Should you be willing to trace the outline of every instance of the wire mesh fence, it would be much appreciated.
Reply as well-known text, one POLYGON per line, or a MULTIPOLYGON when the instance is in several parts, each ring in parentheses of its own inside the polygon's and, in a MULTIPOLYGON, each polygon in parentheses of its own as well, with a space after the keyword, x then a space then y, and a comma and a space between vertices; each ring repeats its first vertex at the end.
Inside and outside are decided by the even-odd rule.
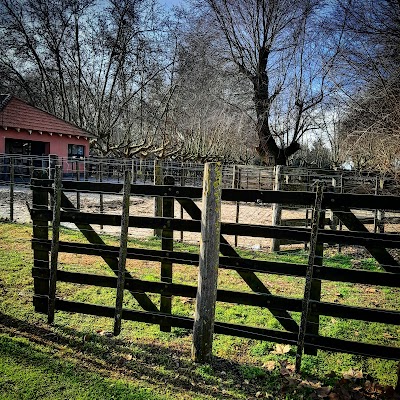
MULTIPOLYGON (((43 170, 51 179, 56 165, 62 165, 63 180, 122 183, 124 170, 131 170, 132 184, 163 184, 167 176, 175 186, 201 187, 203 179, 203 164, 185 163, 169 160, 117 159, 92 157, 79 159, 73 158, 59 158, 55 156, 28 156, 1 154, 0 159, 0 219, 26 223, 30 222, 29 209, 32 205, 32 199, 30 181, 35 170, 43 170)), ((397 180, 392 177, 369 173, 286 167, 277 168, 243 165, 224 165, 222 171, 223 188, 254 189, 259 190, 314 191, 316 182, 324 183, 324 192, 368 194, 399 195, 399 186, 397 180)), ((226 222, 264 225, 277 224, 285 226, 310 227, 311 218, 311 208, 287 205, 276 212, 272 203, 252 202, 222 202, 222 220, 226 222)), ((121 214, 122 193, 81 193, 74 191, 67 195, 76 208, 86 212, 121 214)), ((353 212, 370 232, 390 232, 395 233, 400 231, 399 214, 390 210, 354 210, 353 212)), ((156 198, 139 196, 131 198, 131 215, 153 216, 162 214, 156 198)), ((258 249, 270 249, 271 239, 258 239, 234 236, 226 238, 232 245, 258 249)), ((331 210, 326 210, 326 225, 332 229, 347 230, 346 226, 335 217, 331 210)), ((199 243, 199 234, 192 233, 174 232, 175 240, 199 243)), ((190 219, 191 218, 176 201, 174 212, 174 218, 190 219)), ((155 233, 147 229, 137 229, 128 233, 134 237, 147 237, 155 233)), ((284 246, 295 244, 282 242, 284 246)), ((103 227, 99 225, 98 229, 102 231, 103 227)), ((299 247, 307 245, 298 243, 299 247)))

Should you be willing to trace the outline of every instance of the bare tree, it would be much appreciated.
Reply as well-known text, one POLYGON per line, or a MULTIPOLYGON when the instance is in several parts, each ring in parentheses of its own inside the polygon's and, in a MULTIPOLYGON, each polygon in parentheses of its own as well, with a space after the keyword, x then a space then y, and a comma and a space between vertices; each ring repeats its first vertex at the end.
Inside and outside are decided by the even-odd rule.
POLYGON ((330 55, 324 62, 318 55, 312 23, 320 2, 316 0, 252 0, 242 1, 220 0, 205 0, 214 25, 222 32, 226 54, 231 62, 248 81, 252 87, 256 126, 259 144, 257 149, 261 157, 265 160, 272 156, 276 164, 286 164, 289 157, 300 149, 300 140, 304 133, 313 127, 313 113, 316 105, 323 101, 324 96, 323 85, 332 60, 330 55))
MULTIPOLYGON (((342 157, 353 164, 355 168, 363 170, 367 169, 383 172, 396 172, 398 165, 398 151, 400 143, 400 109, 398 105, 400 96, 400 75, 399 71, 400 61, 399 53, 400 45, 400 3, 396 0, 384 0, 377 2, 353 0, 340 0, 337 5, 335 21, 340 20, 344 27, 344 38, 340 55, 341 63, 337 65, 336 83, 342 93, 341 100, 345 111, 341 119, 338 132, 342 150, 342 157)), ((336 30, 343 29, 336 24, 336 30)))
POLYGON ((93 149, 101 154, 122 150, 127 154, 141 148, 146 149, 151 141, 141 135, 142 131, 137 129, 144 117, 141 111, 150 92, 157 87, 152 83, 157 79, 162 79, 168 61, 162 59, 164 52, 159 37, 162 26, 161 14, 157 8, 155 0, 111 0, 104 2, 95 0, 0 0, 0 31, 4 40, 0 49, 0 71, 5 75, 0 84, 2 91, 13 91, 37 105, 96 134, 93 149))

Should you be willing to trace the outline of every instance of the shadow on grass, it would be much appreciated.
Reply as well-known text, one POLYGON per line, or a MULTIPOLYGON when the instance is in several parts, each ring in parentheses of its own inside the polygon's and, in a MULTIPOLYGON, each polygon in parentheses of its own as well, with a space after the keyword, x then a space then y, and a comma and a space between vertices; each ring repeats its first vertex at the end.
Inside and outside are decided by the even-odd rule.
POLYGON ((215 357, 211 366, 203 366, 193 363, 190 358, 190 350, 187 344, 183 348, 162 346, 158 343, 148 343, 132 342, 113 337, 101 336, 95 333, 86 335, 71 328, 47 326, 42 323, 30 323, 0 313, 0 330, 11 338, 2 339, 0 354, 13 359, 17 363, 40 370, 60 375, 60 382, 64 380, 70 382, 71 373, 77 375, 80 382, 92 381, 104 391, 105 397, 123 399, 132 388, 137 391, 137 396, 130 392, 131 399, 156 399, 161 395, 175 394, 177 398, 187 399, 192 398, 253 398, 258 391, 267 389, 272 383, 279 386, 279 376, 270 375, 269 382, 263 372, 250 381, 243 377, 243 366, 234 362, 215 357), (109 378, 123 381, 125 386, 109 388, 111 382, 109 378), (129 390, 125 385, 133 385, 129 390))

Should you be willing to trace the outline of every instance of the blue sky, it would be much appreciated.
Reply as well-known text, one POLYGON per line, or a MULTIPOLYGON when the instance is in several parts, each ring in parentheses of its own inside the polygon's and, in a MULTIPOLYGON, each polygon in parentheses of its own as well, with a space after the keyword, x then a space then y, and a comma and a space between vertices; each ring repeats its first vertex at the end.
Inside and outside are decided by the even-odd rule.
POLYGON ((159 1, 165 4, 170 7, 171 7, 175 5, 182 4, 184 3, 184 0, 161 0, 159 1))

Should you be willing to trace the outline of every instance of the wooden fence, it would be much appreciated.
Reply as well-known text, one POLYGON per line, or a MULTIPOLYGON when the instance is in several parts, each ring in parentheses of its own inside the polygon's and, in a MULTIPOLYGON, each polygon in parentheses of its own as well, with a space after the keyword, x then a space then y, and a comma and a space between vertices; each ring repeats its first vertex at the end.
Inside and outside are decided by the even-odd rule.
MULTIPOLYGON (((125 184, 114 183, 61 181, 60 177, 52 181, 38 171, 32 181, 33 203, 31 214, 33 222, 34 284, 34 303, 36 311, 48 314, 51 323, 55 309, 115 318, 115 334, 119 333, 122 319, 158 324, 164 332, 174 327, 192 329, 195 322, 192 318, 174 315, 171 311, 171 295, 195 298, 198 294, 197 286, 173 283, 173 263, 197 266, 205 260, 197 254, 174 251, 173 231, 205 232, 208 217, 217 221, 216 237, 206 241, 203 246, 213 246, 219 242, 218 268, 236 271, 254 293, 215 289, 215 301, 257 306, 270 310, 284 330, 277 330, 212 321, 209 329, 216 333, 289 344, 297 346, 297 366, 299 370, 303 349, 310 354, 316 354, 317 349, 395 360, 400 360, 400 348, 322 336, 319 332, 320 317, 325 316, 400 325, 400 311, 357 307, 321 301, 321 280, 384 286, 400 288, 400 268, 398 262, 387 249, 400 248, 400 234, 370 233, 352 212, 352 208, 385 209, 400 211, 400 197, 346 194, 330 192, 289 192, 277 190, 221 189, 217 180, 207 184, 219 191, 222 201, 271 203, 309 207, 314 211, 312 228, 250 225, 237 223, 221 223, 217 209, 204 209, 209 192, 197 187, 174 186, 172 178, 159 186, 130 184, 131 177, 125 175, 125 184), (67 191, 103 193, 124 193, 124 205, 132 195, 158 196, 162 198, 163 217, 129 216, 129 208, 125 205, 121 216, 79 212, 65 195, 67 191), (308 265, 257 260, 242 258, 223 236, 233 235, 294 240, 310 243, 308 265), (324 266, 323 257, 325 243, 364 246, 383 268, 384 272, 344 269, 324 266), (117 289, 116 308, 60 299, 55 296, 57 282, 77 283, 117 289), (57 270, 57 257, 59 252, 101 256, 114 273, 115 277, 57 270), (276 274, 306 278, 303 300, 273 295, 255 273, 276 274), (162 229, 162 250, 139 249, 127 247, 126 234, 128 227, 162 229), (125 258, 161 262, 161 281, 153 282, 133 278, 124 268, 125 258), (89 243, 77 243, 58 241, 57 227, 60 222, 74 223, 89 243), (106 245, 90 224, 121 226, 121 242, 119 247, 106 245), (329 209, 348 230, 338 231, 324 228, 324 213, 329 209), (130 292, 143 310, 121 309, 123 289, 130 292), (174 201, 180 204, 192 219, 186 220, 173 218, 174 201), (146 293, 155 293, 162 296, 159 309, 146 293), (302 316, 300 324, 293 319, 290 312, 300 312, 302 316), (203 197, 203 212, 193 201, 203 197), (49 239, 49 221, 53 221, 53 238, 49 239), (52 212, 48 203, 49 193, 55 206, 52 212)), ((204 272, 214 265, 204 265, 200 267, 199 286, 204 272)), ((201 315, 203 308, 198 308, 196 318, 207 319, 209 314, 201 315)), ((194 357, 207 360, 207 355, 194 352, 194 357)))

